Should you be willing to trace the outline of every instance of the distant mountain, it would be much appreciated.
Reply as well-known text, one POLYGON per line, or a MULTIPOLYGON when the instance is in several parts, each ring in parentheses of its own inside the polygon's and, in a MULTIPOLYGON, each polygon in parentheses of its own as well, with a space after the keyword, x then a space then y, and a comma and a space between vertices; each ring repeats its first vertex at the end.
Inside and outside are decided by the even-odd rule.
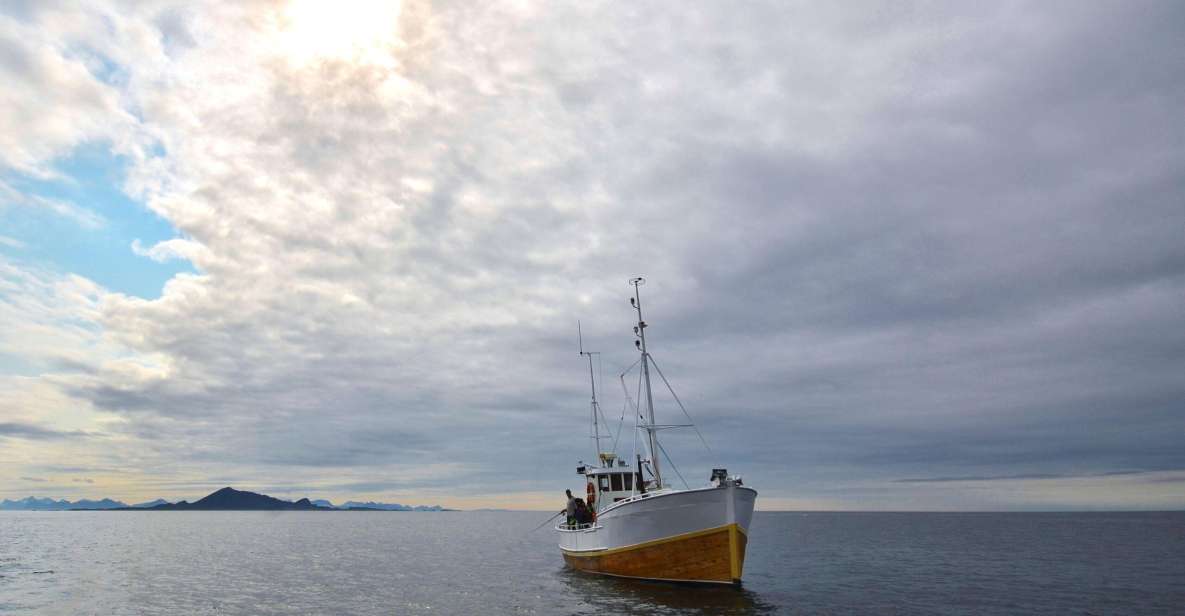
POLYGON ((374 510, 397 511, 404 511, 411 510, 410 507, 396 503, 387 503, 369 502, 348 501, 339 507, 343 509, 363 509, 374 510))
POLYGON ((89 500, 85 499, 73 502, 65 500, 55 500, 48 498, 38 498, 31 496, 20 500, 6 500, 0 502, 0 510, 37 510, 41 511, 50 510, 93 509, 115 509, 129 506, 122 502, 104 498, 100 500, 89 500))
POLYGON ((159 498, 152 501, 131 505, 132 508, 148 508, 153 507, 164 504, 168 504, 171 502, 159 498))
POLYGON ((396 511, 444 511, 444 509, 438 505, 428 506, 411 506, 394 503, 360 502, 353 501, 348 501, 339 507, 339 509, 356 509, 373 510, 396 511))
POLYGON ((87 500, 80 500, 73 503, 71 509, 114 509, 127 507, 128 505, 120 501, 116 501, 106 498, 97 501, 87 500))
POLYGON ((20 500, 5 500, 0 503, 0 509, 7 510, 60 510, 69 508, 71 504, 67 501, 63 500, 57 501, 47 498, 39 498, 30 496, 20 500))
POLYGON ((29 497, 19 500, 0 500, 0 510, 70 510, 74 509, 103 510, 113 509, 158 510, 317 510, 406 511, 428 512, 451 511, 438 505, 426 506, 412 506, 395 503, 387 503, 350 501, 338 506, 325 499, 311 501, 307 498, 292 502, 253 492, 236 490, 227 486, 193 503, 185 501, 174 503, 161 499, 130 505, 112 499, 70 501, 45 498, 29 497))
POLYGON ((155 510, 329 510, 313 504, 305 497, 295 502, 286 501, 265 495, 247 491, 239 491, 227 486, 193 503, 182 501, 175 503, 167 503, 141 509, 150 511, 155 510))
POLYGON ((438 505, 426 506, 412 506, 395 503, 388 503, 348 501, 341 505, 335 505, 330 501, 323 499, 318 499, 311 501, 314 505, 340 510, 366 510, 397 511, 426 511, 430 512, 445 511, 451 511, 438 505))

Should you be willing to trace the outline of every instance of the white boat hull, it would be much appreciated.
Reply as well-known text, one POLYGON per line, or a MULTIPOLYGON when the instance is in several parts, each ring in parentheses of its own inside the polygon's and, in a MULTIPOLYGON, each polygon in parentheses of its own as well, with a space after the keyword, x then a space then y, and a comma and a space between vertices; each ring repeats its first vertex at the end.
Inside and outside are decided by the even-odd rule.
POLYGON ((757 491, 750 488, 729 485, 695 490, 657 492, 611 505, 599 514, 595 524, 588 528, 570 530, 559 526, 560 546, 567 563, 577 569, 609 575, 681 581, 739 583, 742 574, 745 549, 757 491))

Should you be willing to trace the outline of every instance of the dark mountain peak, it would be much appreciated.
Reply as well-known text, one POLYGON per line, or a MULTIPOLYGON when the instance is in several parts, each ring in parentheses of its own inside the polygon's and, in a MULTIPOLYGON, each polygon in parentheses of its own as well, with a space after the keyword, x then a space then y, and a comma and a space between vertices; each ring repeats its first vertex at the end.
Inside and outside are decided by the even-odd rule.
POLYGON ((307 498, 303 498, 295 503, 248 491, 237 490, 229 486, 218 490, 192 503, 188 503, 184 501, 174 504, 162 504, 146 509, 167 510, 175 510, 179 509, 192 510, 320 510, 325 508, 312 504, 307 498))

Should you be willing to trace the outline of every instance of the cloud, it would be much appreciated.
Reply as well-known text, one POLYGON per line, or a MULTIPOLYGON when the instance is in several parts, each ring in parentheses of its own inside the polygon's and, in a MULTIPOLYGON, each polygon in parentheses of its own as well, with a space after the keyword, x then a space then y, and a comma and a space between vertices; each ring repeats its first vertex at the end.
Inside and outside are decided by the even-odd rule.
MULTIPOLYGON (((111 41, 95 40, 68 26, 68 11, 8 18, 8 32, 38 32, 19 53, 48 58, 13 73, 29 101, 68 70, 95 94, 67 128, 21 127, 5 164, 31 172, 81 139, 108 138, 131 159, 126 189, 177 228, 181 237, 131 250, 154 260, 186 259, 198 272, 174 276, 157 300, 133 298, 8 265, 9 288, 39 290, 8 311, 22 326, 2 340, 21 357, 67 356, 42 384, 78 402, 127 447, 113 466, 153 468, 155 485, 192 485, 219 473, 277 486, 298 472, 301 485, 371 493, 429 482, 470 495, 571 485, 573 459, 586 457, 584 372, 572 348, 576 320, 603 360, 607 415, 620 416, 617 373, 633 361, 626 279, 643 273, 649 342, 714 448, 707 457, 692 434, 664 441, 693 482, 723 463, 783 502, 893 503, 917 496, 940 508, 986 503, 925 478, 1045 478, 1066 484, 1133 468, 1163 471, 1183 468, 1185 243, 1180 242, 1181 103, 1179 7, 940 6, 877 10, 759 5, 623 11, 616 7, 432 6, 411 1, 362 54, 349 45, 289 54, 293 26, 275 6, 215 6, 183 10, 147 5, 95 9, 113 23, 111 41), (97 80, 62 52, 78 39, 114 64, 119 79, 97 80)), ((678 411, 663 397, 659 413, 678 411)))
POLYGON ((60 175, 46 164, 54 158, 68 152, 76 145, 91 140, 116 138, 133 120, 121 105, 119 91, 95 75, 102 58, 79 37, 79 31, 107 32, 101 15, 85 10, 69 12, 42 7, 25 16, 0 11, 0 79, 5 83, 4 112, 0 114, 0 165, 37 177, 52 177, 60 175))
POLYGON ((203 249, 201 245, 191 241, 179 238, 176 238, 159 242, 148 248, 144 247, 138 239, 133 240, 131 247, 134 254, 152 259, 154 261, 161 263, 173 260, 187 260, 193 262, 198 262, 202 256, 200 252, 203 249))
MULTIPOLYGON (((22 193, 5 182, 0 181, 0 207, 6 207, 19 206, 28 208, 46 210, 56 215, 70 220, 85 229, 92 230, 104 227, 107 223, 106 219, 96 212, 66 201, 22 193)), ((7 238, 2 238, 9 241, 1 242, 14 247, 22 247, 23 243, 7 238)))
POLYGON ((101 314, 101 302, 106 290, 93 282, 76 275, 64 275, 42 268, 0 257, 0 318, 7 326, 0 331, 0 351, 32 361, 63 360, 85 365, 110 357, 115 351, 104 343, 100 326, 97 321, 101 314))
POLYGON ((32 440, 48 440, 90 436, 86 433, 78 431, 61 431, 30 424, 11 422, 0 423, 0 438, 16 438, 32 440))
POLYGON ((908 478, 895 480, 900 483, 948 483, 1021 480, 1044 479, 1057 479, 1077 477, 1107 477, 1127 475, 1142 475, 1146 471, 1116 471, 1114 472, 1076 475, 1048 473, 1034 473, 998 476, 967 476, 945 477, 908 478))

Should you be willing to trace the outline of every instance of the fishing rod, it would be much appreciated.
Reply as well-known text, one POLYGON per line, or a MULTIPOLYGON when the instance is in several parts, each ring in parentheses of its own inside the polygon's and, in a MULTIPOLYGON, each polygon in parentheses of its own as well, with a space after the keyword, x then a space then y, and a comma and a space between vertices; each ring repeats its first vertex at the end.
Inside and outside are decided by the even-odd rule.
POLYGON ((550 517, 541 524, 531 530, 528 534, 532 533, 536 531, 544 526, 560 515, 566 513, 566 510, 562 510, 558 512, 550 517))

